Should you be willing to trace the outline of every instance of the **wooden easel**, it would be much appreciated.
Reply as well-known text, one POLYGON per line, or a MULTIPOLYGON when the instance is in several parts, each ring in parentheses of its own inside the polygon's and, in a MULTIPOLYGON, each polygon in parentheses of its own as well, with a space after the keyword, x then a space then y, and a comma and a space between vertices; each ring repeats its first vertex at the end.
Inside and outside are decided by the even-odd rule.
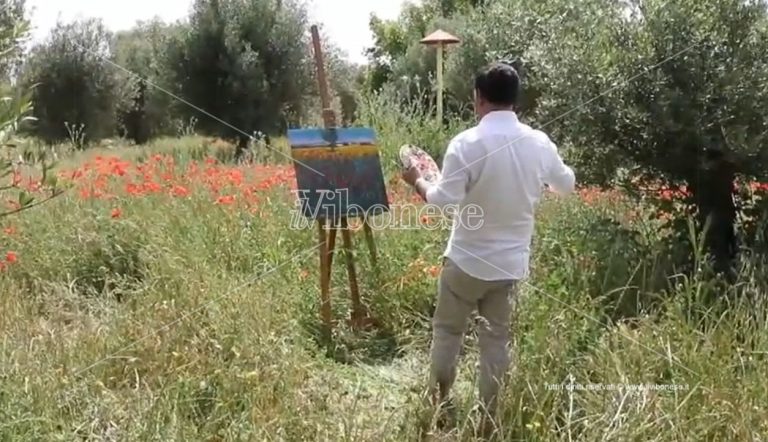
MULTIPOLYGON (((344 215, 336 219, 317 219, 320 255, 321 298, 321 317, 328 331, 333 328, 332 312, 330 298, 330 282, 334 251, 338 231, 341 230, 349 280, 351 299, 352 303, 351 324, 354 329, 370 326, 376 323, 362 303, 357 282, 356 268, 354 260, 352 240, 348 220, 344 215)), ((336 115, 332 109, 324 65, 324 60, 317 26, 313 25, 311 29, 318 84, 323 109, 322 114, 325 129, 336 127, 336 115)), ((363 218, 363 227, 367 244, 369 249, 372 266, 377 268, 377 254, 372 230, 367 218, 363 218)))

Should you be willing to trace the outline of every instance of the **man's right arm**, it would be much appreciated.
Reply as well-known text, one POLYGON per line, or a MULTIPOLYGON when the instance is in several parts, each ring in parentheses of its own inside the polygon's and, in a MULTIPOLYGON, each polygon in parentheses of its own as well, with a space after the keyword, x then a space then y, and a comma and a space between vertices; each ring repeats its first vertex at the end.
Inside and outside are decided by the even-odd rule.
POLYGON ((555 144, 547 139, 547 147, 548 151, 547 160, 545 164, 546 169, 544 176, 545 183, 557 193, 563 195, 572 193, 575 189, 575 175, 572 169, 566 165, 561 157, 555 144))

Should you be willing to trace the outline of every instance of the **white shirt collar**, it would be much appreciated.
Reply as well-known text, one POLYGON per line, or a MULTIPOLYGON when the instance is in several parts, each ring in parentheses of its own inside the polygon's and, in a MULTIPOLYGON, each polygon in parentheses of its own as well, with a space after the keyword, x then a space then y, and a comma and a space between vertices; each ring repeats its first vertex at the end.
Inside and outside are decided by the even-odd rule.
POLYGON ((500 123, 507 124, 513 124, 518 122, 517 114, 513 111, 503 110, 498 111, 493 111, 487 114, 480 120, 479 124, 480 126, 493 125, 500 123))

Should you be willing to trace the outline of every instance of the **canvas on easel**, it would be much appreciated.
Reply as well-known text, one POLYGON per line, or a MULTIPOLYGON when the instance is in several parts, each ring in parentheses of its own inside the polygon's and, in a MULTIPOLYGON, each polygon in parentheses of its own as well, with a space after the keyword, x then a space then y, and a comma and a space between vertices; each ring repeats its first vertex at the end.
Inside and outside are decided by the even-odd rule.
POLYGON ((365 236, 371 255, 372 265, 376 268, 376 251, 372 230, 368 222, 369 217, 390 211, 380 158, 373 129, 363 127, 337 128, 335 114, 331 108, 323 59, 317 26, 311 28, 319 88, 323 107, 324 128, 305 128, 288 130, 288 137, 296 171, 298 193, 302 214, 317 223, 320 253, 321 317, 329 331, 332 326, 332 318, 330 298, 330 279, 337 232, 341 230, 349 280, 352 304, 352 325, 356 328, 374 323, 360 299, 348 218, 362 218, 365 236))

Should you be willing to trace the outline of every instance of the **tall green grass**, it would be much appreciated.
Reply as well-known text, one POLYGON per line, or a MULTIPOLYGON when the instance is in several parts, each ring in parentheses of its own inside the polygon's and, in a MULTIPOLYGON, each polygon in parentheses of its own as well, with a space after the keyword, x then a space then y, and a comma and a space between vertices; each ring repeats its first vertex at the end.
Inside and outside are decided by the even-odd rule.
MULTIPOLYGON (((332 277, 332 297, 338 326, 330 341, 319 332, 319 281, 314 229, 290 230, 291 197, 284 188, 265 191, 261 215, 226 210, 202 192, 185 199, 150 197, 104 201, 82 200, 73 192, 45 206, 4 221, 18 232, 2 236, 3 251, 16 250, 20 260, 0 277, 0 440, 415 441, 429 416, 419 400, 427 374, 430 325, 437 282, 426 269, 438 263, 448 232, 423 229, 375 232, 379 254, 378 275, 371 267, 363 241, 355 234, 359 278, 365 302, 383 326, 371 332, 354 332, 343 323, 349 314, 346 272, 339 255, 332 277), (109 216, 116 206, 123 210, 120 219, 109 216)), ((532 277, 523 287, 513 326, 515 365, 506 382, 501 412, 501 440, 541 441, 644 440, 670 441, 763 440, 768 432, 768 363, 768 307, 765 300, 765 268, 757 261, 744 263, 737 286, 726 287, 708 278, 704 264, 692 275, 671 272, 662 227, 642 217, 627 217, 629 210, 647 210, 625 201, 609 199, 588 206, 578 198, 545 198, 538 216, 532 277), (571 390, 551 387, 569 382, 577 385, 654 384, 681 386, 682 390, 571 390)), ((417 107, 403 108, 390 96, 378 96, 362 110, 363 122, 376 127, 389 173, 393 173, 398 145, 413 142, 437 152, 462 125, 457 121, 444 129, 417 107)), ((458 429, 440 440, 474 440, 475 332, 467 336, 456 392, 460 408, 458 429)), ((120 147, 108 152, 138 161, 156 151, 176 155, 178 166, 212 152, 209 141, 199 138, 160 141, 146 148, 120 147)), ((687 248, 697 253, 695 234, 687 248)), ((62 160, 77 163, 82 156, 62 160)))

